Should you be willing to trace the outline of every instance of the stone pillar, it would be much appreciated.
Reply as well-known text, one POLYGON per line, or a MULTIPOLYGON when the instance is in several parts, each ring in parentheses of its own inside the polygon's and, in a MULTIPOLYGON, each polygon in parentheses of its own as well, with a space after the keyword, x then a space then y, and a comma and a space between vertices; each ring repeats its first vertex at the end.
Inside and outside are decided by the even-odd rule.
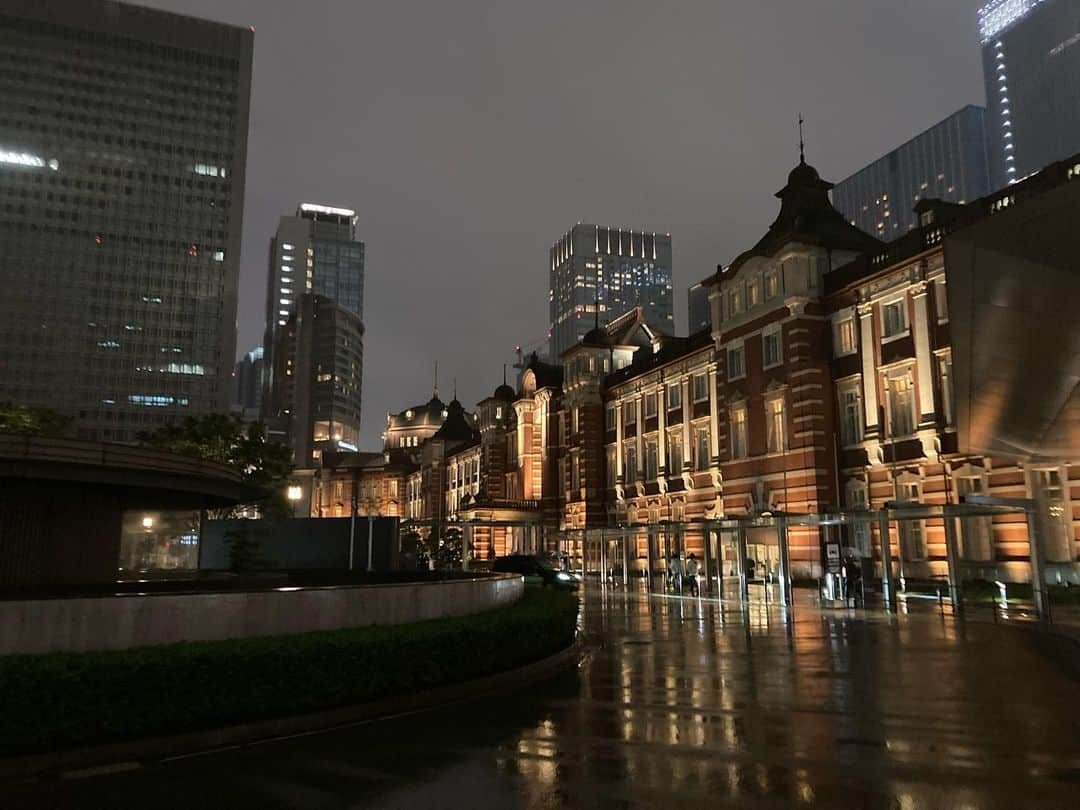
POLYGON ((658 468, 660 479, 665 480, 671 471, 667 470, 667 454, 666 415, 667 411, 664 386, 662 382, 657 389, 658 437, 658 468))
POLYGON ((710 444, 711 466, 717 466, 719 462, 719 410, 717 394, 717 371, 715 365, 710 365, 707 371, 707 380, 709 401, 710 423, 710 444))
POLYGON ((914 318, 912 328, 916 355, 917 373, 919 392, 918 402, 919 406, 919 427, 932 426, 935 421, 935 414, 933 390, 933 358, 931 354, 928 311, 928 284, 924 281, 915 286, 912 292, 914 307, 914 318))
POLYGON ((616 422, 616 480, 615 484, 620 484, 624 483, 623 434, 623 402, 617 401, 615 406, 616 422))
POLYGON ((645 459, 644 452, 644 436, 643 399, 640 395, 635 398, 632 406, 636 411, 636 434, 635 438, 637 470, 635 482, 643 480, 644 476, 645 459))
POLYGON ((891 560, 892 554, 891 549, 890 520, 886 512, 881 512, 878 521, 881 547, 882 567, 882 584, 884 604, 887 610, 895 606, 896 602, 896 584, 893 577, 891 560))
POLYGON ((689 377, 681 379, 678 384, 681 389, 681 409, 683 417, 683 463, 684 469, 693 470, 693 443, 691 426, 692 404, 690 400, 689 377))
POLYGON ((864 413, 867 435, 883 436, 883 427, 878 426, 879 415, 878 410, 877 376, 875 363, 876 349, 873 332, 873 318, 874 304, 865 303, 857 307, 860 330, 860 350, 862 362, 862 374, 864 413))
POLYGON ((949 513, 949 507, 946 505, 944 522, 948 571, 948 580, 950 601, 952 602, 954 615, 958 616, 963 613, 963 593, 961 577, 959 549, 956 534, 956 521, 949 513))

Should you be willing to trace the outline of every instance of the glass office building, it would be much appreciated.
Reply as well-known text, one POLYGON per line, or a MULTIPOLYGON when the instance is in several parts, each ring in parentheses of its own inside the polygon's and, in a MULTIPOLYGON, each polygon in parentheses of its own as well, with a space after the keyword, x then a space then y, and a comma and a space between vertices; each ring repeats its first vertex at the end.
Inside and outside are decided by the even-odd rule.
POLYGON ((647 231, 578 224, 571 229, 552 246, 549 255, 549 303, 550 309, 549 358, 556 363, 561 353, 578 342, 595 325, 597 304, 600 324, 611 321, 636 306, 642 307, 647 322, 667 335, 674 332, 671 235, 647 231))
POLYGON ((6 0, 0 7, 0 281, 0 400, 48 406, 73 417, 80 437, 124 441, 185 415, 228 410, 231 399, 253 33, 241 28, 103 0, 6 0))
POLYGON ((987 127, 991 153, 991 176, 995 189, 1012 183, 1080 151, 1080 4, 1074 0, 994 0, 979 10, 978 17, 988 109, 987 127))
POLYGON ((980 198, 990 192, 984 108, 968 105, 835 185, 832 191, 833 204, 851 224, 884 241, 890 241, 906 233, 919 224, 913 209, 920 199, 937 199, 960 203, 980 198))
POLYGON ((360 425, 362 369, 363 307, 365 244, 357 239, 355 210, 307 202, 298 205, 294 216, 282 217, 271 243, 266 306, 266 330, 264 340, 264 411, 274 432, 288 437, 299 463, 307 464, 327 446, 355 450, 360 425))

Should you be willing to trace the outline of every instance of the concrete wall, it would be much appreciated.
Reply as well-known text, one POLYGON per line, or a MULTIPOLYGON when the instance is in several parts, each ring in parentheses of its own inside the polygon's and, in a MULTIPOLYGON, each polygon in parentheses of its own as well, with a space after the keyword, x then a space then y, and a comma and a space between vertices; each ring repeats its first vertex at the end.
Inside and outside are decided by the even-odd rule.
POLYGON ((522 597, 524 585, 520 576, 508 574, 470 579, 387 585, 294 589, 282 588, 275 591, 15 601, 0 602, 0 654, 121 649, 161 644, 298 633, 373 625, 403 624, 430 619, 465 615, 511 605, 522 597))
MULTIPOLYGON (((340 518, 297 518, 278 520, 214 520, 205 522, 200 543, 200 568, 206 570, 228 570, 230 562, 230 533, 245 532, 258 562, 254 567, 265 570, 348 569, 350 542, 350 518, 340 518)), ((398 518, 377 517, 371 521, 374 570, 381 571, 393 570, 398 567, 397 552, 398 518)), ((353 570, 366 570, 369 520, 365 517, 357 517, 355 524, 355 536, 353 546, 353 570)))

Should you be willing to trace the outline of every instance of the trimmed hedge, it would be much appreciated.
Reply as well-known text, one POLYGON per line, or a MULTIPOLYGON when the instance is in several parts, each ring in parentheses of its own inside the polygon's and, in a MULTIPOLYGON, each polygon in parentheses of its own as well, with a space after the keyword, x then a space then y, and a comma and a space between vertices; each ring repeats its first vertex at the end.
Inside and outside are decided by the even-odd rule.
POLYGON ((572 643, 577 623, 577 599, 569 593, 530 588, 514 606, 467 616, 410 624, 214 642, 185 643, 117 651, 0 657, 0 754, 203 729, 354 704, 506 671, 553 654, 572 643))

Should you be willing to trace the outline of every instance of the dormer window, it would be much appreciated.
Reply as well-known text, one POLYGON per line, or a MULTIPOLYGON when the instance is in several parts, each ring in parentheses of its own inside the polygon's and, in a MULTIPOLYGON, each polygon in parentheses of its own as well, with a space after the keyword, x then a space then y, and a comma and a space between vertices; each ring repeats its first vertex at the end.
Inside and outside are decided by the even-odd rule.
POLYGON ((920 225, 923 227, 927 227, 933 224, 935 220, 935 211, 931 209, 923 212, 920 215, 920 225))
POLYGON ((738 285, 729 292, 729 311, 732 317, 741 314, 745 308, 742 285, 738 285))
POLYGON ((747 290, 747 309, 751 308, 762 302, 762 288, 760 279, 754 279, 748 283, 747 290))

